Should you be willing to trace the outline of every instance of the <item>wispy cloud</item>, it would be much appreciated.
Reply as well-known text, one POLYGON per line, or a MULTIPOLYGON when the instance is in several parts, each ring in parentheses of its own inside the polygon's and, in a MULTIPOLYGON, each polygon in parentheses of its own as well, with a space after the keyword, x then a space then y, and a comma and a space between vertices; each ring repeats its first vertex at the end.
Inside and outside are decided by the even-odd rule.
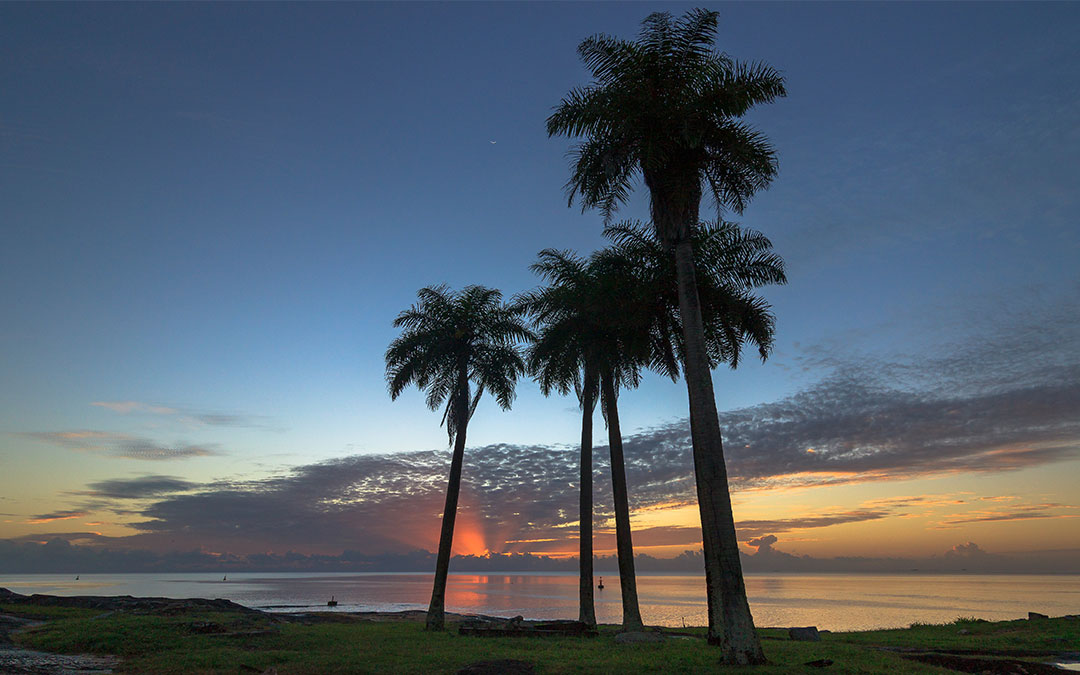
POLYGON ((218 455, 222 454, 217 446, 205 444, 197 445, 185 443, 165 444, 153 440, 125 434, 98 431, 81 430, 77 431, 33 432, 21 433, 22 436, 47 442, 77 451, 94 453, 109 457, 155 461, 169 460, 218 455))
POLYGON ((784 519, 758 520, 741 521, 737 523, 738 534, 740 539, 751 538, 797 530, 821 528, 835 525, 883 519, 893 514, 889 510, 856 510, 855 511, 837 512, 823 515, 784 519))
POLYGON ((155 475, 148 475, 135 478, 125 479, 113 479, 87 484, 88 490, 76 492, 72 494, 110 499, 144 499, 188 491, 196 488, 200 485, 173 476, 155 475))
POLYGON ((83 511, 75 510, 62 510, 49 513, 36 515, 26 521, 29 524, 39 524, 85 517, 87 513, 83 511))
POLYGON ((136 401, 97 401, 90 405, 103 408, 122 415, 139 414, 161 416, 171 418, 184 425, 197 427, 202 426, 252 428, 273 428, 270 419, 262 416, 243 414, 230 412, 197 410, 159 405, 136 401))
POLYGON ((221 453, 216 446, 204 445, 179 444, 170 446, 166 446, 147 440, 133 440, 116 448, 111 452, 111 456, 132 459, 154 461, 160 461, 220 455, 221 453))
POLYGON ((134 412, 164 415, 173 415, 179 413, 176 409, 163 406, 157 406, 135 401, 98 401, 90 403, 93 406, 104 408, 120 414, 130 414, 134 412))
POLYGON ((1078 518, 1080 514, 1068 511, 1076 509, 1076 506, 1056 503, 1039 503, 1041 504, 1019 505, 1013 506, 1006 509, 992 510, 980 510, 945 518, 937 525, 937 529, 951 529, 963 524, 1051 519, 1078 518))

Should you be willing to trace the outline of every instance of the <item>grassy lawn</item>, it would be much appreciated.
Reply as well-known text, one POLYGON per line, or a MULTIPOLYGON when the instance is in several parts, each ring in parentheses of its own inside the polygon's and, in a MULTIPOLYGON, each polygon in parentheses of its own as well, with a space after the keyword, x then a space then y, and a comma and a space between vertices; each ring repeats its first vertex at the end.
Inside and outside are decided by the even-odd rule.
MULTIPOLYGON (((14 635, 14 641, 28 648, 65 653, 111 654, 122 657, 121 673, 233 673, 261 671, 271 666, 284 674, 359 673, 447 673, 479 661, 510 659, 528 662, 540 673, 681 672, 749 672, 745 669, 718 669, 717 650, 707 647, 700 638, 671 639, 661 644, 619 645, 614 642, 615 628, 605 627, 598 638, 502 638, 459 636, 455 629, 435 634, 425 632, 421 623, 365 621, 337 615, 338 621, 306 625, 247 614, 202 612, 176 615, 109 613, 48 607, 46 624, 14 635)), ((756 673, 945 673, 954 672, 908 660, 877 646, 959 649, 1037 650, 1051 652, 1074 651, 1080 643, 1080 620, 1057 619, 995 623, 966 621, 940 626, 917 626, 906 630, 826 634, 821 642, 792 642, 783 631, 763 631, 765 650, 772 665, 752 670, 756 673), (835 661, 825 670, 802 664, 824 658, 835 661)), ((31 608, 0 605, 0 612, 28 616, 31 608)))

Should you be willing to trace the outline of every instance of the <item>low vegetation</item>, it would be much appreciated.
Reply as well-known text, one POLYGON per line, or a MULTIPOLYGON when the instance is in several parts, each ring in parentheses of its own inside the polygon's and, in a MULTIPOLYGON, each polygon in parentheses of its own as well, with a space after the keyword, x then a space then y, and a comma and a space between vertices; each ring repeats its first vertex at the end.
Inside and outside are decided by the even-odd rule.
MULTIPOLYGON (((137 613, 0 605, 0 613, 42 619, 47 622, 12 634, 10 639, 24 648, 63 653, 83 653, 120 656, 122 673, 256 673, 273 668, 281 674, 392 672, 397 673, 452 673, 478 662, 508 660, 524 662, 539 673, 678 672, 722 672, 717 651, 703 648, 704 629, 664 629, 668 639, 658 644, 617 644, 617 628, 603 626, 598 637, 475 637, 458 635, 453 625, 447 632, 426 632, 421 621, 380 621, 344 614, 320 613, 304 617, 230 612, 137 613)), ((946 673, 955 671, 909 659, 912 651, 948 651, 1037 663, 1052 660, 1053 656, 1080 648, 1080 619, 1050 619, 991 623, 964 619, 948 625, 918 625, 902 630, 823 634, 821 642, 795 642, 782 630, 760 630, 769 665, 753 669, 753 673, 946 673), (826 669, 803 664, 825 659, 833 661, 826 669)), ((747 668, 730 668, 730 672, 747 673, 747 668)))

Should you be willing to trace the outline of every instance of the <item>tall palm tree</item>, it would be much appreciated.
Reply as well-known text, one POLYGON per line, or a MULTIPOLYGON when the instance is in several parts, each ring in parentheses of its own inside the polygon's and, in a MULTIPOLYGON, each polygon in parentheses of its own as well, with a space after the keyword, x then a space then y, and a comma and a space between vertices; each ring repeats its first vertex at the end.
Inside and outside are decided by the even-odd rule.
POLYGON ((578 394, 583 414, 582 425, 580 521, 580 621, 595 625, 592 571, 592 412, 599 397, 608 430, 616 530, 617 553, 623 609, 623 628, 630 631, 643 628, 637 594, 627 488, 617 398, 619 389, 637 387, 642 366, 649 364, 650 342, 644 303, 633 301, 633 295, 642 293, 631 261, 608 252, 583 259, 569 252, 545 250, 531 269, 548 281, 551 285, 523 296, 523 303, 538 321, 538 338, 529 351, 529 369, 535 375, 545 396, 554 390, 567 395, 573 388, 578 394))
POLYGON ((688 391, 695 472, 703 536, 709 621, 708 642, 721 647, 725 663, 754 664, 766 662, 746 599, 711 376, 710 361, 696 279, 691 233, 698 223, 703 187, 711 193, 718 208, 741 212, 755 192, 768 186, 778 169, 775 152, 765 137, 739 120, 752 106, 786 95, 782 75, 765 64, 743 64, 713 50, 718 13, 696 8, 677 20, 667 12, 648 15, 637 41, 628 41, 602 35, 586 38, 577 51, 593 75, 592 85, 571 90, 547 121, 548 135, 584 136, 575 156, 568 186, 570 201, 578 195, 584 208, 600 207, 608 219, 628 197, 638 175, 642 177, 650 195, 650 208, 655 234, 672 253, 676 266, 683 339, 683 363, 688 391))
POLYGON ((504 410, 509 409, 514 398, 517 378, 525 372, 525 364, 519 342, 531 340, 533 336, 518 307, 505 304, 499 291, 476 285, 469 286, 456 293, 441 285, 418 290, 418 301, 396 318, 393 325, 403 333, 391 343, 386 353, 386 377, 391 397, 395 400, 411 383, 427 393, 427 406, 434 411, 444 406, 442 422, 446 427, 453 452, 443 515, 433 590, 426 623, 427 630, 444 629, 445 594, 468 423, 486 389, 504 410))
POLYGON ((540 386, 542 392, 546 397, 554 391, 564 395, 575 392, 582 412, 580 454, 579 505, 579 621, 591 627, 596 625, 594 596, 593 543, 593 462, 592 458, 593 415, 599 391, 597 369, 589 357, 587 318, 574 308, 582 300, 573 290, 587 288, 589 284, 588 266, 585 262, 569 253, 547 250, 540 252, 540 261, 530 268, 538 274, 557 281, 558 285, 524 294, 522 300, 539 324, 536 341, 528 348, 527 367, 540 386))

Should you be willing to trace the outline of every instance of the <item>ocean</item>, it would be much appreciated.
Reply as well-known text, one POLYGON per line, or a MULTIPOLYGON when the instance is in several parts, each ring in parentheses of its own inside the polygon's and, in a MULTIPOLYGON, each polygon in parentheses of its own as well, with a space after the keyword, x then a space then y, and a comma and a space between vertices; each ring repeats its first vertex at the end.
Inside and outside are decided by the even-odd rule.
MULTIPOLYGON (((758 627, 811 625, 836 631, 905 627, 915 622, 944 623, 963 616, 999 621, 1026 617, 1029 610, 1054 616, 1080 613, 1080 575, 989 575, 967 574, 938 575, 916 574, 750 574, 745 577, 752 612, 758 627)), ((244 573, 228 574, 189 573, 185 574, 117 574, 63 575, 0 575, 0 586, 22 594, 107 595, 225 598, 246 606, 275 611, 329 610, 325 603, 333 597, 340 603, 332 611, 395 611, 427 608, 433 575, 406 573, 244 573)), ((570 573, 451 573, 446 597, 447 611, 536 619, 577 619, 577 575, 570 573)), ((704 577, 695 575, 641 574, 637 580, 642 617, 647 624, 670 626, 707 624, 704 577)), ((602 623, 620 623, 621 601, 617 574, 604 575, 605 590, 596 590, 597 619, 602 623)))

